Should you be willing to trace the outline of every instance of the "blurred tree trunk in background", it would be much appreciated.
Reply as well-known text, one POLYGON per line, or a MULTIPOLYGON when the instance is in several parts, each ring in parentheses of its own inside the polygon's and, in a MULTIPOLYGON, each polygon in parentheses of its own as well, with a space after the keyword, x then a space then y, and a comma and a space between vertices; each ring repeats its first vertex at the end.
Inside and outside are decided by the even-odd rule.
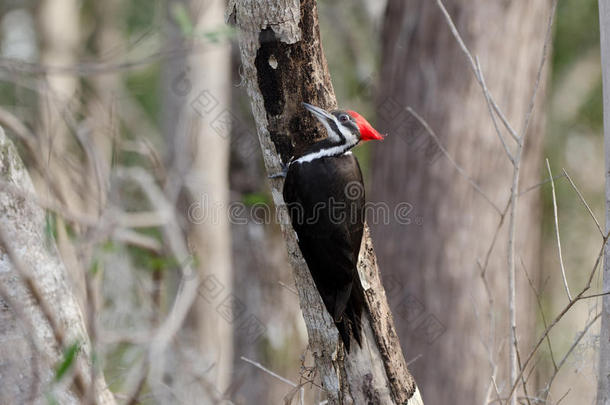
MULTIPOLYGON (((503 212, 509 199, 513 170, 494 131, 485 100, 465 57, 450 32, 435 1, 411 0, 389 0, 386 11, 383 38, 383 52, 377 103, 380 130, 390 134, 383 143, 374 148, 372 158, 372 198, 394 207, 402 201, 412 205, 409 224, 371 224, 381 267, 388 286, 398 329, 409 360, 421 356, 411 367, 425 400, 433 404, 470 404, 483 402, 495 364, 502 382, 507 377, 506 342, 509 333, 507 311, 507 233, 505 224, 492 251, 487 274, 491 296, 487 295, 477 260, 483 265, 501 215, 462 177, 442 154, 430 136, 405 109, 408 105, 427 120, 450 154, 503 212), (491 326, 489 321, 490 301, 494 304, 491 326)), ((509 119, 519 130, 533 91, 536 73, 540 58, 551 1, 519 2, 447 0, 446 5, 472 54, 479 56, 488 87, 509 119)), ((521 265, 521 259, 532 277, 538 272, 541 221, 538 192, 533 191, 520 197, 517 231, 517 306, 518 336, 522 348, 526 348, 534 321, 530 290, 521 265)), ((540 156, 543 132, 542 97, 538 97, 533 124, 525 146, 522 168, 522 190, 541 181, 540 156)), ((513 149, 515 144, 507 134, 507 141, 513 149)))
MULTIPOLYGON (((205 377, 213 385, 216 396, 220 396, 230 385, 233 361, 233 307, 230 227, 227 214, 229 198, 228 168, 229 164, 229 142, 231 118, 229 114, 231 85, 230 42, 223 37, 225 4, 223 0, 204 1, 200 0, 168 1, 167 10, 171 31, 167 49, 174 54, 165 63, 163 74, 163 123, 171 159, 167 190, 171 200, 176 192, 185 230, 189 233, 190 249, 199 271, 202 285, 188 322, 192 334, 190 342, 202 358, 194 363, 203 368, 210 368, 205 377), (183 189, 171 189, 177 185, 183 185, 183 189), (216 36, 220 41, 212 40, 216 36)), ((200 396, 192 400, 206 401, 200 396)), ((183 381, 192 386, 192 381, 183 381)), ((182 261, 190 258, 176 258, 182 261)))
MULTIPOLYGON (((120 73, 115 70, 87 77, 87 84, 91 84, 92 94, 86 92, 85 105, 87 119, 85 123, 87 130, 83 135, 86 139, 86 158, 88 164, 81 174, 88 180, 84 185, 85 191, 82 196, 85 211, 94 218, 100 218, 108 208, 107 203, 110 186, 110 174, 113 156, 113 145, 120 131, 119 117, 117 113, 118 97, 121 93, 122 85, 120 73)), ((123 8, 120 0, 106 0, 102 1, 92 0, 92 6, 96 24, 93 34, 93 51, 96 60, 104 62, 112 59, 125 43, 123 36, 124 30, 123 8)), ((93 243, 80 243, 77 248, 72 244, 63 243, 62 258, 64 262, 81 269, 90 269, 93 263, 93 243)), ((99 286, 108 275, 102 261, 98 260, 96 264, 102 270, 95 273, 85 272, 86 281, 90 282, 87 297, 89 308, 103 308, 106 299, 99 286)))
MULTIPOLYGON (((610 3, 606 0, 599 0, 600 32, 600 39, 603 85, 603 108, 605 164, 605 178, 606 182, 605 189, 606 202, 605 213, 605 229, 606 235, 610 230, 610 3)), ((606 295, 603 299, 599 354, 599 368, 597 398, 597 405, 610 405, 610 296, 606 295)), ((610 247, 607 243, 604 249, 603 282, 602 292, 610 291, 610 247)))
MULTIPOLYGON (((76 0, 41 0, 37 8, 37 25, 41 50, 40 55, 41 63, 48 66, 57 67, 73 66, 77 61, 80 44, 80 2, 76 0)), ((40 108, 40 116, 42 131, 49 138, 47 148, 53 147, 63 151, 67 145, 70 131, 64 120, 64 113, 75 95, 79 84, 78 77, 68 74, 54 74, 50 73, 45 76, 47 87, 40 89, 42 98, 40 108)))
MULTIPOLYGON (((206 40, 202 49, 194 51, 189 60, 196 98, 192 105, 187 106, 191 109, 192 121, 188 128, 195 155, 191 175, 188 184, 192 200, 196 203, 200 203, 209 216, 195 225, 192 236, 197 259, 204 283, 212 281, 222 287, 222 297, 228 300, 221 304, 200 296, 196 304, 195 315, 201 352, 215 365, 211 380, 222 392, 230 385, 233 357, 233 320, 232 281, 230 224, 227 217, 229 197, 229 144, 231 119, 229 114, 231 87, 231 49, 229 41, 224 38, 217 43, 206 40), (210 112, 212 106, 217 107, 210 112)), ((190 10, 195 19, 196 36, 225 30, 224 22, 225 0, 191 0, 190 10)))
MULTIPOLYGON (((66 118, 73 114, 71 108, 79 104, 75 101, 79 85, 79 78, 73 75, 49 73, 43 77, 44 85, 39 86, 38 134, 40 141, 40 160, 45 167, 39 167, 39 173, 33 173, 33 178, 39 192, 43 195, 50 193, 55 195, 68 207, 76 212, 83 212, 82 200, 86 195, 77 186, 83 183, 73 176, 74 162, 69 160, 68 150, 74 146, 71 140, 71 129, 66 118), (56 185, 54 190, 49 189, 51 184, 56 185)), ((78 59, 81 40, 79 0, 42 0, 37 7, 37 25, 40 44, 40 62, 45 65, 57 67, 74 65, 78 59)), ((85 276, 78 264, 74 247, 70 241, 64 221, 58 217, 56 222, 57 240, 58 248, 67 269, 81 308, 85 309, 87 300, 85 276)))
MULTIPOLYGON (((93 215, 100 215, 106 204, 112 156, 113 143, 119 130, 119 120, 117 112, 118 98, 122 91, 122 85, 120 72, 112 71, 107 73, 98 74, 91 77, 92 86, 95 94, 87 100, 91 118, 89 125, 91 129, 90 144, 94 152, 92 156, 94 160, 88 165, 90 182, 89 187, 89 202, 89 212, 93 215)), ((123 37, 124 28, 124 8, 120 0, 93 1, 94 14, 97 23, 94 35, 94 49, 97 60, 104 62, 114 57, 123 50, 125 41, 123 37)))

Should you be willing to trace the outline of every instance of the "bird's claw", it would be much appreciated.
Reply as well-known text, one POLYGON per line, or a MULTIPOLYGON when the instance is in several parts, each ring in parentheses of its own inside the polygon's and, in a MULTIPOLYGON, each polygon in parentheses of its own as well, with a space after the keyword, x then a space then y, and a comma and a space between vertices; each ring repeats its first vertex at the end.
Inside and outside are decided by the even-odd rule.
POLYGON ((288 169, 288 165, 282 165, 282 171, 278 173, 272 174, 267 177, 270 179, 285 178, 287 174, 288 169))

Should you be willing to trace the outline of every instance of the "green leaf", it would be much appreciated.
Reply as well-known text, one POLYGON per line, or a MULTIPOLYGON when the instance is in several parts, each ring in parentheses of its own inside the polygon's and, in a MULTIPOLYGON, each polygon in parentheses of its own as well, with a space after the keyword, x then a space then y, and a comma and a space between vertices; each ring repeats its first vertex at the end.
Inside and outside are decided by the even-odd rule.
POLYGON ((73 363, 80 348, 80 343, 76 342, 68 347, 64 350, 63 359, 60 364, 56 367, 55 374, 55 381, 60 381, 61 379, 69 369, 73 363))
POLYGON ((270 201, 268 197, 265 193, 246 193, 248 194, 244 194, 242 198, 242 202, 247 206, 252 206, 256 204, 270 204, 270 201))
POLYGON ((188 12, 184 4, 180 3, 174 3, 171 8, 171 12, 173 17, 177 23, 184 36, 191 36, 194 31, 194 26, 192 22, 188 12))
POLYGON ((92 261, 89 271, 91 275, 95 275, 99 272, 100 266, 100 262, 98 258, 94 258, 92 261))
POLYGON ((55 214, 48 212, 47 212, 45 216, 45 234, 47 238, 47 240, 56 240, 57 236, 57 227, 55 214))
POLYGON ((224 39, 230 39, 235 36, 236 32, 234 28, 230 26, 223 25, 217 29, 201 33, 200 32, 200 36, 204 38, 213 43, 217 43, 224 39))

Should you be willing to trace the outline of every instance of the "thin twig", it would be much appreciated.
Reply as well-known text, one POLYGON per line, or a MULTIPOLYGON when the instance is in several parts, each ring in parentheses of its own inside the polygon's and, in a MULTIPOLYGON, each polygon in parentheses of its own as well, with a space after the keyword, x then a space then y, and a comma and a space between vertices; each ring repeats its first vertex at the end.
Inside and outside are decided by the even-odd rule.
POLYGON ((603 256, 605 246, 608 240, 608 235, 603 240, 602 246, 592 269, 589 275, 586 285, 574 299, 567 304, 563 309, 553 320, 545 330, 534 346, 523 364, 523 367, 516 379, 513 379, 512 387, 508 398, 512 397, 515 390, 524 371, 544 340, 550 332, 578 301, 583 300, 586 296, 583 294, 591 288, 592 282, 603 256))
POLYGON ((563 357, 558 366, 555 370, 549 381, 544 389, 545 399, 548 398, 552 384, 554 381, 560 370, 565 363, 567 359, 575 349, 588 331, 593 325, 600 317, 602 313, 598 313, 594 318, 585 325, 585 327, 575 340, 569 349, 563 357))
MULTIPOLYGON (((544 328, 547 329, 548 325, 541 300, 541 295, 536 288, 528 273, 522 258, 520 258, 523 270, 526 277, 530 286, 534 293, 541 316, 544 328)), ((557 370, 557 364, 554 355, 551 343, 549 336, 546 337, 547 344, 552 362, 555 370, 557 370)))
POLYGON ((565 169, 563 169, 563 175, 567 178, 570 183, 572 187, 576 192, 579 197, 579 198, 588 211, 590 215, 594 221, 602 237, 604 236, 604 233, 601 227, 599 222, 590 207, 577 187, 565 169))
POLYGON ((436 134, 426 121, 416 112, 410 107, 405 108, 426 130, 436 143, 443 154, 455 168, 461 176, 465 178, 478 193, 501 215, 502 212, 497 205, 493 202, 473 179, 465 171, 452 157, 440 141, 440 140, 436 134))
POLYGON ((418 360, 424 355, 422 354, 421 353, 416 356, 408 361, 407 362, 407 366, 409 366, 414 363, 418 360))
MULTIPOLYGON (((182 275, 176 296, 173 303, 169 314, 154 334, 148 353, 150 363, 151 373, 158 382, 162 380, 161 376, 164 368, 165 352, 172 339, 180 329, 196 297, 199 286, 199 276, 191 260, 182 263, 182 275)), ((119 178, 130 179, 138 183, 148 200, 160 212, 174 212, 168 199, 149 173, 139 168, 117 168, 116 174, 119 178)), ((180 260, 190 259, 190 253, 176 220, 172 220, 162 228, 164 240, 174 256, 180 260)))
POLYGON ((563 400, 564 399, 565 399, 570 392, 571 391, 571 387, 570 389, 569 387, 565 394, 561 397, 560 398, 556 403, 556 405, 559 405, 563 400))
POLYGON ((303 384, 297 384, 277 374, 266 368, 259 363, 249 359, 241 355, 240 359, 258 368, 267 373, 273 377, 287 384, 292 386, 294 389, 287 396, 292 396, 296 391, 294 390, 300 390, 300 395, 299 399, 300 401, 300 405, 304 405, 304 393, 303 384))
POLYGON ((481 272, 483 275, 486 273, 493 248, 494 248, 498 238, 500 230, 505 220, 507 212, 510 207, 510 200, 506 206, 500 217, 499 222, 493 235, 492 240, 488 249, 486 253, 485 260, 481 272))
POLYGON ((547 28, 540 61, 537 72, 534 88, 524 120, 520 136, 520 140, 523 141, 528 130, 535 105, 536 99, 542 78, 544 67, 548 54, 548 49, 550 45, 552 37, 552 28, 557 6, 558 0, 553 0, 550 13, 547 24, 547 28))
POLYGON ((298 292, 292 287, 281 281, 278 281, 278 284, 295 295, 298 296, 298 292))
POLYGON ((282 382, 287 384, 293 387, 297 387, 299 385, 294 382, 281 376, 274 372, 268 369, 259 363, 255 361, 249 359, 243 356, 240 356, 240 359, 260 369, 275 378, 282 382))
POLYGON ((81 63, 68 66, 53 66, 37 63, 26 62, 10 58, 0 57, 0 70, 22 74, 32 74, 36 75, 51 74, 56 74, 82 76, 90 76, 127 71, 142 68, 158 62, 178 57, 182 57, 187 54, 204 52, 213 48, 209 42, 205 44, 198 45, 196 49, 191 46, 187 45, 183 48, 161 51, 152 53, 138 60, 121 62, 97 62, 81 63))
MULTIPOLYGON (((519 193, 519 197, 520 197, 529 192, 538 188, 550 182, 551 180, 550 178, 546 178, 546 179, 536 184, 526 188, 526 189, 520 192, 519 193)), ((566 176, 563 175, 558 175, 553 177, 553 180, 557 180, 562 178, 566 176)))
POLYGON ((497 398, 500 398, 500 396, 498 388, 495 379, 497 371, 497 364, 493 369, 486 395, 483 404, 487 404, 490 402, 490 398, 492 394, 492 390, 496 389, 495 390, 497 398))
POLYGON ((32 149, 32 145, 36 145, 37 141, 36 137, 30 129, 25 126, 22 121, 13 114, 4 108, 0 107, 0 125, 4 126, 12 131, 16 135, 24 141, 26 145, 32 149))
POLYGON ((602 297, 608 295, 610 295, 610 292, 604 292, 596 294, 588 295, 581 297, 581 299, 588 299, 602 297))
MULTIPOLYGON (((511 210, 508 248, 509 252, 508 256, 509 266, 509 306, 511 329, 511 338, 514 343, 516 340, 516 311, 515 307, 516 303, 515 284, 515 243, 517 206, 521 159, 531 117, 532 117, 536 97, 541 80, 543 69, 546 59, 550 41, 557 0, 553 0, 553 4, 549 19, 541 57, 532 95, 524 120, 524 124, 519 139, 515 156, 513 183, 511 194, 511 210)), ((514 405, 516 402, 512 396, 520 378, 527 364, 527 360, 519 371, 519 376, 515 377, 515 366, 516 354, 512 349, 509 353, 510 361, 510 376, 513 386, 508 398, 508 403, 514 405)))
POLYGON ((496 132, 501 143, 510 162, 514 164, 514 158, 508 147, 496 121, 496 117, 494 113, 490 97, 482 71, 478 57, 475 57, 477 71, 479 75, 481 84, 483 88, 483 91, 488 109, 489 114, 491 118, 496 132))
POLYGON ((499 108, 490 92, 486 90, 486 86, 483 85, 482 74, 479 70, 474 58, 464 42, 452 19, 441 0, 436 0, 437 4, 441 10, 450 29, 452 34, 458 43, 461 49, 465 54, 479 84, 486 98, 488 98, 492 105, 496 114, 498 114, 502 122, 514 140, 519 143, 520 139, 516 132, 508 121, 500 108, 499 108))
POLYGON ((125 400, 126 405, 135 405, 140 403, 140 395, 144 387, 148 376, 149 368, 149 363, 148 358, 145 357, 143 362, 139 370, 140 374, 135 385, 131 390, 127 391, 126 402, 125 400))
POLYGON ((546 160, 546 164, 549 175, 551 179, 553 206, 555 226, 557 245, 562 277, 565 289, 567 294, 570 301, 572 301, 572 298, 566 276, 565 268, 563 260, 559 228, 558 213, 556 197, 555 186, 548 158, 546 160))
MULTIPOLYGON (((522 374, 521 378, 524 394, 524 396, 528 404, 529 405, 531 405, 529 398, 529 395, 527 389, 527 381, 522 374)), ((517 338, 514 342, 515 344, 515 351, 517 359, 517 364, 520 370, 522 368, 521 359, 517 338)))

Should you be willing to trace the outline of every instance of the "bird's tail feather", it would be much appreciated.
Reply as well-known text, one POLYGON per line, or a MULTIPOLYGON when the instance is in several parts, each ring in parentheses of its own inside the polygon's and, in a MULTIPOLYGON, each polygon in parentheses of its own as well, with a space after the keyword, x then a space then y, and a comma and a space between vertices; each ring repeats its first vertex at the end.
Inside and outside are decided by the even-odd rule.
POLYGON ((341 320, 335 323, 348 354, 350 351, 351 336, 357 342, 359 347, 362 348, 362 314, 364 307, 364 294, 359 281, 357 279, 353 286, 351 295, 341 320))

